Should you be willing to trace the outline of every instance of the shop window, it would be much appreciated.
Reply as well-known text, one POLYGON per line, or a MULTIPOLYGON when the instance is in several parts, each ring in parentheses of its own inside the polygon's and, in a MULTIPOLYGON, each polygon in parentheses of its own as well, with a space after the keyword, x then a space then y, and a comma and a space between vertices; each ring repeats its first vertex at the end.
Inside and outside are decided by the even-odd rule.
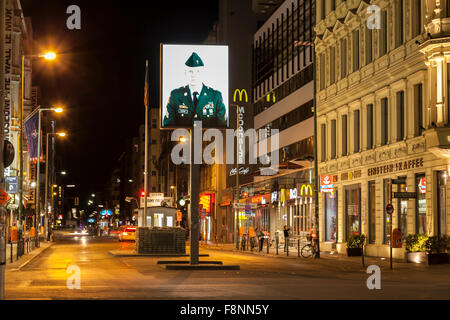
POLYGON ((368 187, 369 191, 368 195, 369 199, 368 198, 369 208, 368 222, 369 226, 369 236, 368 241, 370 244, 374 244, 376 240, 376 186, 375 181, 369 181, 369 185, 368 187))
MULTIPOLYGON (((407 217, 408 203, 408 199, 399 199, 397 200, 398 216, 398 227, 406 238, 407 230, 407 217)), ((405 182, 397 185, 397 192, 405 192, 407 191, 406 184, 406 177, 399 177, 398 180, 402 180, 405 182)))
POLYGON ((446 171, 439 171, 435 173, 437 178, 438 195, 437 199, 438 201, 437 205, 438 211, 437 209, 438 215, 437 219, 438 227, 438 235, 447 235, 447 221, 446 216, 447 218, 446 207, 446 187, 448 176, 446 171))
POLYGON ((415 182, 417 195, 416 204, 416 233, 426 233, 426 187, 427 189, 425 174, 416 174, 416 184, 415 182))
POLYGON ((346 229, 346 240, 348 240, 350 236, 355 235, 361 235, 361 189, 360 184, 352 186, 346 187, 345 192, 346 229))
POLYGON ((337 241, 337 222, 338 208, 337 193, 337 189, 333 192, 324 194, 324 198, 325 206, 324 204, 325 212, 325 241, 337 241))

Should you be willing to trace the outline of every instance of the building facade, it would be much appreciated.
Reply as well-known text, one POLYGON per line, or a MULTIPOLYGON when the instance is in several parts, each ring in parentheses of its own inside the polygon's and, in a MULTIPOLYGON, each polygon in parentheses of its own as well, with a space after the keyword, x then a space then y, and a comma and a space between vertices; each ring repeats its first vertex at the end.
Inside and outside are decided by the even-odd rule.
MULTIPOLYGON (((424 1, 418 0, 370 1, 371 9, 367 1, 326 1, 317 2, 316 47, 317 74, 318 147, 319 173, 321 177, 321 192, 319 197, 321 249, 345 252, 346 243, 351 235, 365 234, 367 238, 367 256, 388 257, 391 230, 399 228, 405 239, 407 234, 425 233, 429 235, 449 234, 448 172, 449 168, 449 103, 447 98, 450 88, 449 84, 448 43, 450 15, 450 1, 424 1), (385 211, 389 202, 395 209, 391 216, 385 211)), ((404 245, 402 249, 394 249, 394 258, 405 258, 404 245)))
POLYGON ((272 236, 283 236, 283 226, 290 226, 292 238, 301 237, 311 230, 313 222, 313 178, 312 163, 314 151, 314 128, 312 108, 313 104, 313 51, 311 47, 304 46, 294 47, 294 41, 310 41, 314 38, 315 12, 315 0, 286 0, 279 4, 277 8, 255 33, 253 39, 253 103, 254 129, 266 131, 270 137, 272 129, 278 129, 279 159, 276 175, 264 176, 257 167, 253 172, 253 182, 241 185, 240 190, 240 202, 257 204, 251 211, 240 208, 239 218, 240 224, 246 234, 250 227, 260 228, 272 236))

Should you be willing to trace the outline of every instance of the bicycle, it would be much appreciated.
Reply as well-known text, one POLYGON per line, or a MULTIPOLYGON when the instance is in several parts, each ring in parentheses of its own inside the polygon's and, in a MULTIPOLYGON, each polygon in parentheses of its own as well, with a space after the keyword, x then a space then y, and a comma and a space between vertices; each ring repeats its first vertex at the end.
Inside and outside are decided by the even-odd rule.
POLYGON ((316 254, 317 251, 315 243, 311 237, 308 238, 309 243, 308 243, 302 247, 301 252, 301 256, 304 258, 308 258, 316 254))

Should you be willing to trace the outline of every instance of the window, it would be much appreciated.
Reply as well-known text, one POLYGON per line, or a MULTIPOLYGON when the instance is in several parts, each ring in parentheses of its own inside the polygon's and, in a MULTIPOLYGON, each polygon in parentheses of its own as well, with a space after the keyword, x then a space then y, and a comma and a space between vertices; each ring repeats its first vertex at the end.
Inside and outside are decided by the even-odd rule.
POLYGON ((358 153, 360 150, 360 110, 355 110, 354 113, 354 153, 358 153))
POLYGON ((368 199, 369 207, 369 213, 368 217, 369 229, 369 236, 368 240, 370 244, 371 244, 375 243, 376 237, 376 186, 375 181, 369 181, 369 185, 368 187, 369 191, 368 193, 369 201, 368 199))
POLYGON ((320 57, 320 90, 326 89, 325 88, 325 54, 321 54, 320 57))
POLYGON ((152 140, 152 144, 156 144, 156 140, 152 140))
POLYGON ((382 100, 381 98, 381 145, 386 145, 388 142, 389 129, 388 124, 388 100, 387 98, 383 98, 382 100))
MULTIPOLYGON (((407 234, 407 219, 408 203, 408 199, 397 199, 397 206, 398 210, 397 221, 398 228, 402 231, 403 234, 407 234)), ((406 176, 402 176, 404 177, 398 177, 398 180, 402 180, 403 183, 399 184, 397 184, 397 192, 405 192, 407 191, 406 186, 406 176)))
POLYGON ((397 92, 397 141, 400 141, 404 139, 405 135, 405 124, 404 113, 405 115, 404 108, 405 110, 404 103, 404 91, 399 91, 401 92, 397 92))
POLYGON ((365 63, 366 65, 372 62, 373 58, 372 51, 373 51, 372 46, 372 33, 373 31, 367 27, 367 24, 365 29, 366 33, 365 52, 365 63))
POLYGON ((373 128, 374 128, 373 121, 374 117, 373 116, 373 104, 369 104, 366 106, 367 116, 367 149, 369 150, 373 148, 373 135, 374 137, 373 128))
POLYGON ((326 126, 325 124, 321 124, 321 162, 326 161, 326 126))
POLYGON ((426 233, 426 181, 425 174, 416 174, 415 178, 416 178, 415 184, 417 196, 416 201, 416 233, 426 233))
POLYGON ((336 53, 336 49, 334 46, 330 48, 330 84, 334 84, 336 80, 335 74, 336 66, 336 57, 335 59, 336 53))
MULTIPOLYGON (((418 84, 414 86, 414 135, 419 137, 422 133, 423 129, 423 95, 422 84, 418 84)), ((450 71, 450 69, 449 64, 447 65, 448 71, 450 71)), ((450 93, 450 86, 449 88, 449 95, 450 93)))
POLYGON ((325 19, 326 13, 326 0, 322 0, 321 3, 321 20, 325 19))
POLYGON ((342 39, 340 40, 341 52, 341 79, 345 78, 347 75, 347 43, 346 39, 342 39))
POLYGON ((324 193, 325 211, 325 241, 337 241, 337 219, 338 207, 337 194, 337 190, 333 191, 335 192, 329 193, 324 193))
POLYGON ((153 128, 157 128, 157 119, 153 119, 151 120, 152 124, 151 123, 152 127, 153 128))
POLYGON ((381 29, 379 33, 379 38, 380 36, 379 43, 379 55, 380 57, 386 54, 387 52, 387 40, 388 36, 387 23, 387 12, 383 10, 382 12, 381 10, 381 29))
POLYGON ((334 11, 335 9, 335 0, 331 0, 331 10, 334 11))
POLYGON ((152 176, 156 176, 156 171, 152 171, 151 174, 152 176))
POLYGON ((447 212, 446 208, 447 198, 446 194, 447 194, 446 186, 447 182, 447 173, 444 171, 436 171, 436 179, 438 192, 437 203, 437 211, 438 215, 437 220, 437 225, 438 235, 447 235, 447 212))
POLYGON ((404 40, 404 34, 403 27, 404 29, 403 12, 404 5, 403 4, 403 0, 397 0, 396 5, 396 14, 395 22, 396 26, 395 39, 395 47, 397 47, 403 44, 404 40))
POLYGON ((343 115, 342 118, 342 156, 347 156, 347 115, 343 115))
POLYGON ((359 68, 359 30, 355 30, 354 29, 352 38, 353 40, 353 72, 357 71, 359 68))
MULTIPOLYGON (((414 21, 413 28, 413 37, 420 35, 422 32, 422 13, 421 0, 413 0, 413 7, 414 5, 413 12, 413 23, 414 21)), ((447 13, 449 9, 448 4, 447 3, 447 13)))
POLYGON ((360 235, 361 233, 361 188, 359 184, 357 185, 349 186, 345 188, 345 194, 346 228, 346 240, 348 240, 350 236, 355 235, 360 235))
POLYGON ((330 144, 331 148, 331 159, 335 159, 336 157, 336 146, 337 142, 336 135, 337 137, 336 126, 336 120, 334 119, 332 120, 331 121, 331 134, 330 138, 331 138, 330 144))

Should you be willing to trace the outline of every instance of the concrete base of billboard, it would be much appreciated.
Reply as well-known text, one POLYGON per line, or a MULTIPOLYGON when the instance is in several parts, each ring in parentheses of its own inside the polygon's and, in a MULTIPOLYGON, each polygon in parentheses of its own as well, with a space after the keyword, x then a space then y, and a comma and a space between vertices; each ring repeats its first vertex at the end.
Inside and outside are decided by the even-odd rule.
POLYGON ((165 266, 166 270, 240 270, 240 266, 238 265, 220 265, 204 264, 203 265, 201 261, 199 264, 191 265, 193 264, 170 264, 165 266))

